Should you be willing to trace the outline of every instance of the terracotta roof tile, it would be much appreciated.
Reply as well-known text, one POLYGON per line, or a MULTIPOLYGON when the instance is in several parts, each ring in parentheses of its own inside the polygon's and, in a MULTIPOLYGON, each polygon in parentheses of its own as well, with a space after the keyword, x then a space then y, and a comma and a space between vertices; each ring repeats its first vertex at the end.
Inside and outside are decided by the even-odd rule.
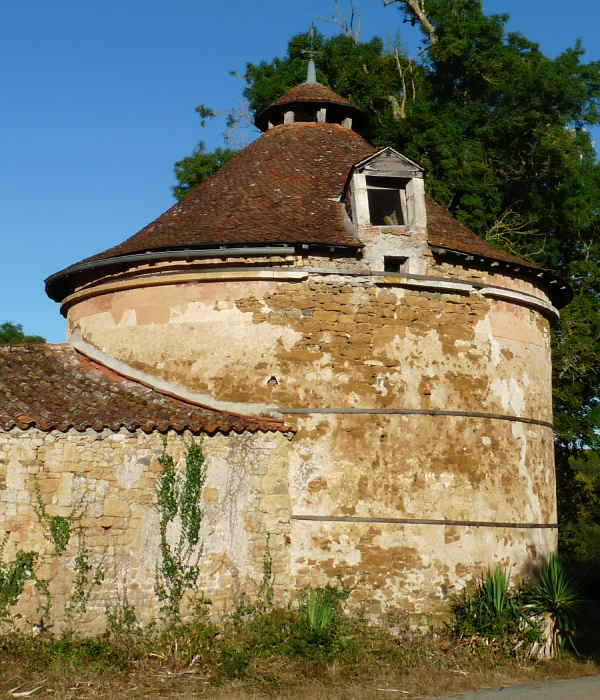
MULTIPOLYGON (((146 251, 201 246, 303 243, 357 247, 357 242, 344 227, 339 203, 331 200, 341 195, 348 174, 353 165, 377 151, 358 134, 337 124, 298 122, 269 129, 216 173, 154 221, 121 244, 82 261, 87 262, 146 251)), ((496 250, 459 222, 430 198, 426 198, 429 241, 432 245, 532 267, 534 266, 506 253, 496 250)), ((294 88, 272 104, 280 104, 286 101, 335 99, 339 103, 350 104, 324 86, 317 84, 304 84, 294 88)))
POLYGON ((175 397, 164 394, 130 380, 95 362, 89 360, 67 345, 1 345, 0 350, 0 428, 7 430, 17 427, 23 429, 34 427, 44 431, 54 430, 65 431, 71 428, 81 431, 91 428, 97 431, 107 428, 116 432, 122 427, 132 431, 141 428, 144 432, 188 429, 196 433, 275 431, 287 432, 291 429, 280 420, 258 417, 249 417, 209 409, 175 397))
POLYGON ((326 101, 342 105, 348 105, 354 107, 350 102, 337 94, 327 87, 318 83, 305 83, 294 87, 271 103, 267 109, 274 106, 291 102, 320 101, 326 101))
POLYGON ((507 253, 499 251, 491 246, 456 219, 446 210, 430 198, 426 197, 427 224, 428 240, 431 245, 452 250, 478 255, 496 260, 514 263, 527 267, 535 268, 535 266, 507 253))
POLYGON ((292 243, 356 246, 358 242, 344 229, 339 203, 330 200, 340 196, 348 173, 353 164, 373 152, 373 148, 357 133, 336 124, 302 122, 272 128, 251 144, 211 177, 150 224, 123 243, 88 259, 84 262, 149 250, 206 245, 292 243))

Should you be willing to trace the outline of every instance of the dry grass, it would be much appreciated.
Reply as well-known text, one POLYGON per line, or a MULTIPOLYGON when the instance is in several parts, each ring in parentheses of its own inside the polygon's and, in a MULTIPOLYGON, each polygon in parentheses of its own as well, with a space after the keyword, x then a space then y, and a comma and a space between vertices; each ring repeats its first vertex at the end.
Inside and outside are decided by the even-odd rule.
POLYGON ((38 662, 45 652, 39 651, 36 659, 36 643, 19 645, 15 639, 15 648, 5 644, 0 654, 0 698, 27 697, 50 698, 56 700, 89 700, 103 698, 135 700, 139 698, 196 698, 201 696, 207 700, 248 700, 260 698, 295 700, 380 700, 424 697, 537 680, 554 680, 600 674, 600 668, 594 660, 581 660, 569 655, 544 663, 502 658, 486 649, 471 651, 446 641, 423 645, 423 640, 411 641, 412 655, 398 660, 376 659, 366 651, 362 659, 332 658, 291 660, 282 656, 254 657, 240 679, 221 679, 218 665, 194 657, 190 662, 181 647, 171 651, 170 655, 158 654, 147 649, 143 657, 123 664, 117 657, 69 657, 57 652, 54 659, 45 659, 41 669, 38 662))
POLYGON ((57 700, 192 698, 202 697, 211 700, 398 700, 450 694, 462 691, 534 681, 555 680, 600 675, 600 609, 591 606, 586 617, 587 627, 579 633, 577 644, 583 656, 565 653, 560 658, 542 662, 515 655, 512 645, 499 642, 487 643, 472 637, 461 642, 443 631, 416 633, 402 616, 389 620, 389 627, 376 626, 341 615, 326 642, 307 635, 305 623, 297 611, 256 607, 252 613, 229 617, 219 628, 209 621, 206 606, 200 606, 192 622, 149 633, 135 628, 121 628, 112 636, 85 639, 75 636, 29 635, 21 633, 0 633, 0 698, 33 697, 57 700))

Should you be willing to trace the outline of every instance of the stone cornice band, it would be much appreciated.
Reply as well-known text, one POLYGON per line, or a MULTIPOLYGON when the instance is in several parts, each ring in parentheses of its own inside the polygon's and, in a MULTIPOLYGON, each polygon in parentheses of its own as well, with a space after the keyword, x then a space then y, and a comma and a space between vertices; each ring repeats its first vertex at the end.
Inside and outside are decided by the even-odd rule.
POLYGON ((481 521, 443 520, 431 519, 371 517, 333 516, 305 515, 292 515, 289 519, 297 521, 320 522, 359 523, 373 523, 388 524, 411 525, 423 525, 490 528, 523 529, 558 529, 558 524, 513 523, 481 521))

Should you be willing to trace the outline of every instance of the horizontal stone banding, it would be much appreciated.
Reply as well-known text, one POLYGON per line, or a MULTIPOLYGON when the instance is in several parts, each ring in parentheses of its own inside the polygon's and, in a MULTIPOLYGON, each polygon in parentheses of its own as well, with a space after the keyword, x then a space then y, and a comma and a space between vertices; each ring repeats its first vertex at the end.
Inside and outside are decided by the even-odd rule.
POLYGON ((313 414, 359 414, 390 415, 425 415, 459 417, 467 417, 509 421, 542 426, 553 429, 553 424, 549 422, 530 418, 501 414, 497 414, 463 411, 453 411, 426 409, 401 409, 347 408, 323 408, 319 409, 301 408, 278 408, 277 411, 283 414, 304 414, 308 415, 313 414))
MULTIPOLYGON (((475 290, 483 295, 534 309, 547 316, 553 325, 559 320, 559 312, 552 304, 532 295, 474 281, 457 281, 442 277, 400 273, 376 272, 367 270, 300 267, 252 266, 248 267, 233 267, 219 270, 197 269, 190 272, 172 271, 166 269, 144 270, 132 277, 101 283, 86 287, 63 298, 61 302, 61 311, 63 315, 72 304, 88 298, 119 291, 161 285, 201 282, 254 280, 262 281, 268 279, 290 282, 304 281, 309 275, 363 277, 372 281, 376 286, 394 286, 450 294, 468 294, 475 290)), ((233 257, 242 253, 231 249, 221 250, 214 249, 201 251, 174 251, 172 258, 233 257)), ((115 260, 120 264, 134 258, 139 262, 152 262, 151 255, 140 254, 119 259, 115 257, 101 263, 105 264, 115 260)), ((262 248, 246 255, 267 254, 274 255, 274 249, 262 248)), ((277 252, 277 256, 289 255, 292 248, 282 248, 277 252)), ((165 263, 171 260, 166 253, 157 254, 165 263)), ((61 272, 45 281, 49 281, 61 272)))
POLYGON ((393 518, 379 518, 344 516, 322 516, 300 515, 292 515, 291 520, 301 521, 324 522, 357 523, 407 524, 412 525, 426 525, 472 527, 506 528, 519 529, 558 529, 558 524, 512 523, 506 523, 482 521, 441 520, 431 519, 393 518))

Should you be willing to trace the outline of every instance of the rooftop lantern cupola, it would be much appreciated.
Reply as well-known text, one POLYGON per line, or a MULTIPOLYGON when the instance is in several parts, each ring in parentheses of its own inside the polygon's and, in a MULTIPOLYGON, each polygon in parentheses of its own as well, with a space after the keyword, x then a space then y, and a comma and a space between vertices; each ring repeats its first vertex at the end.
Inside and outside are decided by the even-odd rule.
POLYGON ((318 122, 339 124, 346 128, 354 130, 364 122, 364 116, 362 112, 345 99, 338 95, 329 88, 317 82, 314 57, 315 53, 312 42, 315 28, 311 28, 311 47, 307 51, 309 57, 306 82, 291 89, 257 114, 255 118, 255 125, 263 132, 282 124, 288 125, 300 122, 318 122))

